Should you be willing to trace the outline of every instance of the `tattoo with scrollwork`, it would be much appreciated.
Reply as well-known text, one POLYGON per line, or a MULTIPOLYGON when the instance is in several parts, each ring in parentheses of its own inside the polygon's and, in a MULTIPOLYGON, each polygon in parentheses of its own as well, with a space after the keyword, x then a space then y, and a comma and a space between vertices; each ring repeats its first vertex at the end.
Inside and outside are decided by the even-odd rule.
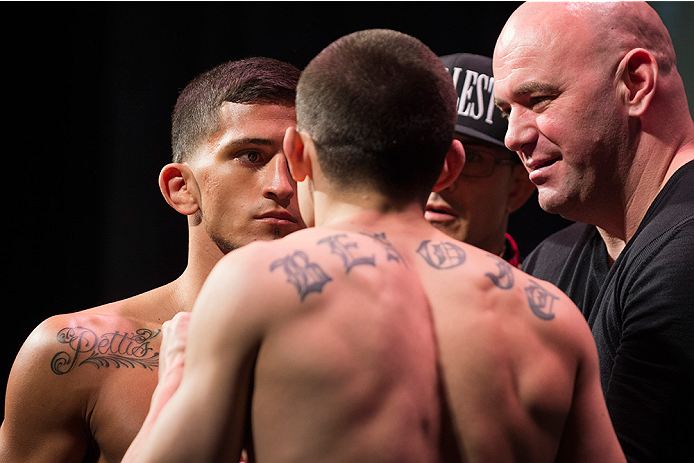
POLYGON ((297 289, 301 302, 309 294, 313 292, 321 293, 324 285, 332 280, 322 269, 319 265, 309 261, 308 255, 302 251, 295 251, 294 253, 280 259, 273 261, 270 267, 270 272, 280 267, 284 270, 287 277, 287 282, 291 283, 297 289))
POLYGON ((506 290, 512 288, 514 284, 513 267, 507 262, 495 256, 488 256, 491 258, 495 259, 498 269, 498 275, 490 272, 485 273, 485 275, 492 280, 492 281, 498 288, 506 290))
POLYGON ((416 252, 432 267, 440 270, 453 268, 461 265, 465 262, 466 254, 462 248, 451 242, 444 241, 435 243, 430 240, 426 240, 422 242, 416 252))
POLYGON ((347 238, 347 234, 338 234, 336 235, 328 236, 318 241, 318 244, 329 244, 332 253, 340 257, 345 267, 347 273, 349 273, 352 268, 358 265, 368 265, 375 266, 375 255, 365 256, 355 256, 353 251, 350 250, 358 247, 357 242, 344 242, 343 238, 347 238))
POLYGON ((525 288, 526 296, 531 310, 537 317, 543 320, 550 320, 554 318, 553 305, 554 301, 560 299, 540 286, 537 282, 531 280, 530 285, 525 288))
POLYGON ((378 244, 384 248, 386 252, 386 261, 394 261, 397 263, 406 264, 402 256, 390 241, 388 241, 384 232, 372 234, 364 232, 359 232, 363 235, 368 236, 374 240, 378 244))
POLYGON ((62 328, 57 334, 57 339, 59 343, 68 345, 69 350, 58 352, 51 361, 51 370, 59 376, 69 372, 76 366, 87 364, 93 365, 97 368, 110 366, 130 368, 140 367, 151 370, 158 366, 158 359, 159 353, 153 352, 154 348, 150 347, 150 340, 159 335, 160 330, 139 329, 132 333, 116 331, 100 335, 88 328, 78 326, 62 328))

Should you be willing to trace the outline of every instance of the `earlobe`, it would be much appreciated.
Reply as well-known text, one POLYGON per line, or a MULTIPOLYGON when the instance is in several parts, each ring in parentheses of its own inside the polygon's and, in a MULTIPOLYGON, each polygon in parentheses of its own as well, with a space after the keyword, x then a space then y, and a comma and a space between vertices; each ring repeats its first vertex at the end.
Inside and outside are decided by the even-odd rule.
POLYGON ((633 117, 638 117, 642 115, 648 107, 655 92, 658 72, 658 66, 656 60, 650 52, 644 49, 638 48, 627 53, 620 63, 618 70, 620 80, 624 85, 625 92, 624 101, 628 107, 629 115, 633 117))
POLYGON ((194 191, 197 187, 194 176, 188 165, 177 163, 172 163, 164 166, 159 176, 159 187, 167 203, 171 206, 178 212, 185 215, 190 215, 194 214, 199 210, 199 206, 195 196, 194 191))
POLYGON ((433 192, 438 192, 450 186, 459 176, 465 163, 465 152, 462 144, 459 140, 454 139, 445 159, 442 171, 438 179, 433 188, 433 192))

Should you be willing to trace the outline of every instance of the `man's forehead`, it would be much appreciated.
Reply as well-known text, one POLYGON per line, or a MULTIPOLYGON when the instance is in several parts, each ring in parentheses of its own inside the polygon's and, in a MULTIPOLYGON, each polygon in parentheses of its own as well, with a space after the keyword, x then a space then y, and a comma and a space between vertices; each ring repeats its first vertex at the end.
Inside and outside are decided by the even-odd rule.
POLYGON ((237 103, 224 101, 219 109, 220 117, 230 119, 239 122, 243 122, 249 119, 265 120, 280 119, 289 119, 296 120, 296 112, 295 107, 278 104, 257 104, 237 103))
POLYGON ((266 146, 281 145, 286 129, 291 126, 296 124, 296 113, 293 107, 280 105, 258 104, 247 104, 224 102, 219 109, 220 117, 218 129, 208 138, 208 143, 218 146, 235 147, 250 145, 261 145, 266 146))

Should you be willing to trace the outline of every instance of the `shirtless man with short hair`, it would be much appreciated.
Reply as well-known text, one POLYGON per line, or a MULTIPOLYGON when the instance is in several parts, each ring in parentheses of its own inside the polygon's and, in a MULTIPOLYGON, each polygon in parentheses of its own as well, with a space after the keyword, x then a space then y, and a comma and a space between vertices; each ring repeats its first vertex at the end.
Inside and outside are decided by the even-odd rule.
POLYGON ((181 347, 188 319, 177 317, 172 323, 172 359, 158 387, 147 420, 124 460, 130 462, 235 462, 245 444, 251 460, 262 462, 310 462, 565 461, 624 462, 600 390, 596 350, 585 320, 567 297, 550 285, 528 277, 498 257, 448 237, 425 221, 423 211, 430 191, 444 188, 457 178, 465 159, 461 143, 453 140, 456 95, 450 76, 436 55, 417 39, 389 30, 367 30, 342 37, 321 52, 302 73, 297 91, 297 128, 288 128, 284 145, 292 176, 297 180, 300 207, 308 228, 271 243, 255 243, 226 255, 210 274, 191 313, 187 348, 181 347))
POLYGON ((88 462, 119 463, 144 421, 157 380, 162 323, 182 311, 190 311, 203 282, 212 268, 227 252, 256 240, 270 240, 284 236, 304 226, 298 212, 294 183, 289 174, 282 148, 284 131, 295 124, 294 95, 299 72, 293 65, 266 58, 254 58, 223 64, 194 79, 179 96, 172 119, 172 144, 174 160, 161 171, 159 183, 166 201, 177 211, 188 217, 189 239, 188 265, 182 275, 171 283, 125 300, 78 312, 53 316, 39 325, 29 337, 16 358, 8 383, 5 416, 0 432, 0 460, 4 462, 88 462))

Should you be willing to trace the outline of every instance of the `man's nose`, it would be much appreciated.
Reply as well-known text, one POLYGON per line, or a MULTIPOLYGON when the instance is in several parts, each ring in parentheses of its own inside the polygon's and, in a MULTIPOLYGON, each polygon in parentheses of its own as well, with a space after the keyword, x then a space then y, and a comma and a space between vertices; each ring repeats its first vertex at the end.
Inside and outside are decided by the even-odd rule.
POLYGON ((506 133, 504 142, 508 149, 515 152, 526 152, 537 140, 538 132, 532 114, 526 110, 521 109, 512 111, 508 118, 508 128, 506 133))
POLYGON ((282 200, 291 199, 294 195, 296 186, 291 176, 287 163, 286 158, 283 153, 278 152, 266 166, 266 172, 264 192, 266 197, 273 197, 282 200))

